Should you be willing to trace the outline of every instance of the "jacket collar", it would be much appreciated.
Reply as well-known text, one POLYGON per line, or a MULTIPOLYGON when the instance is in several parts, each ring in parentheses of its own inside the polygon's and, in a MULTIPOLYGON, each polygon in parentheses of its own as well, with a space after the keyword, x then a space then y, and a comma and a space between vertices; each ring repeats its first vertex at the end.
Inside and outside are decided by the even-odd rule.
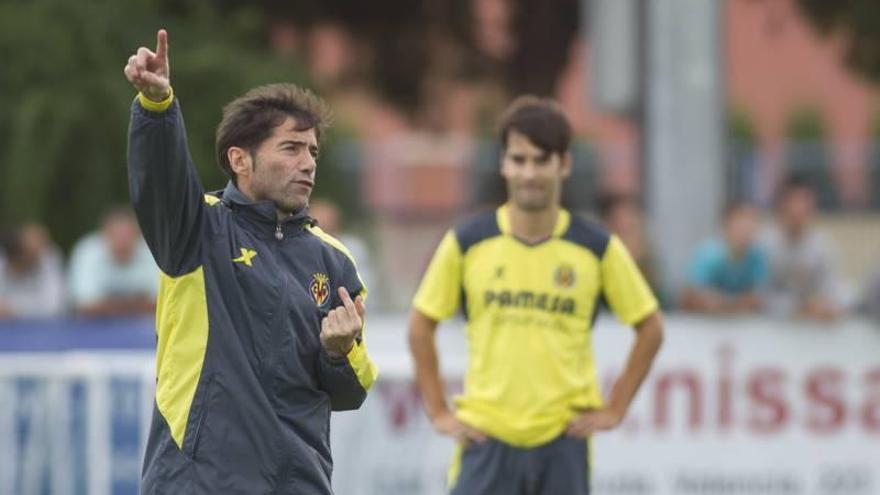
POLYGON ((272 226, 283 225, 294 225, 301 228, 304 224, 313 224, 317 222, 308 215, 307 206, 298 212, 291 215, 279 222, 277 218, 276 209, 274 203, 270 201, 253 201, 243 194, 230 180, 223 191, 218 195, 223 203, 232 209, 242 213, 250 219, 254 220, 260 223, 271 224, 272 226))

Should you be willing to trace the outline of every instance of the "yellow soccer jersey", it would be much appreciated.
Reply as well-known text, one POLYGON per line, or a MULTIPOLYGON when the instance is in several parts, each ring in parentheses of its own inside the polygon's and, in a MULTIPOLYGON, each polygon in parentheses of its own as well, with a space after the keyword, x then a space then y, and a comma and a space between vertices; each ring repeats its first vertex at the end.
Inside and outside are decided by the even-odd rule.
POLYGON ((599 226, 561 210, 551 238, 531 246, 510 234, 507 206, 462 223, 443 237, 414 298, 414 308, 437 322, 452 317, 462 306, 467 320, 468 363, 463 394, 455 399, 459 420, 512 445, 530 447, 544 444, 562 433, 578 409, 602 406, 591 346, 591 329, 601 297, 624 324, 635 325, 657 310, 658 303, 622 242, 599 226))

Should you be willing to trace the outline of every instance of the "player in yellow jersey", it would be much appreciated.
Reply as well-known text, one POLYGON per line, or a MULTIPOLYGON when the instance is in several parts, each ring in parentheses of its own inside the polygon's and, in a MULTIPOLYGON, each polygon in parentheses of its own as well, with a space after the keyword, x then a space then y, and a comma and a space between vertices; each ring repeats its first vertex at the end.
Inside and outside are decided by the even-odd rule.
POLYGON ((502 150, 500 171, 507 184, 508 202, 496 210, 459 224, 443 237, 415 296, 409 331, 409 341, 426 410, 436 430, 459 441, 449 473, 449 485, 452 495, 581 495, 589 493, 589 437, 595 432, 618 426, 662 343, 662 320, 656 299, 621 241, 599 226, 571 214, 560 206, 562 183, 571 172, 570 125, 560 109, 553 101, 526 96, 515 100, 502 117, 498 131, 502 150), (604 404, 597 380, 591 345, 591 327, 602 298, 622 322, 635 328, 637 335, 624 369, 604 404), (466 316, 469 359, 463 394, 455 399, 455 410, 449 408, 439 371, 434 335, 438 322, 454 315, 461 308, 466 316))

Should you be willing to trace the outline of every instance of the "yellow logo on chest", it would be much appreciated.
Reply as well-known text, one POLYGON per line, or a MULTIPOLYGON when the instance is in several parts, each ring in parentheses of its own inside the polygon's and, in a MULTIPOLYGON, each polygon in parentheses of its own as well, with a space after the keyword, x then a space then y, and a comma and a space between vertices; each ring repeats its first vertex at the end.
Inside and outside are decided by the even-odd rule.
POLYGON ((240 248, 241 256, 233 259, 234 262, 238 263, 242 263, 250 268, 252 265, 252 259, 258 254, 255 250, 243 248, 240 248))
POLYGON ((575 269, 571 264, 564 263, 557 267, 554 273, 554 282, 557 287, 565 289, 572 288, 575 284, 576 280, 575 269))
POLYGON ((323 306, 329 299, 330 294, 329 281, 329 277, 323 273, 315 273, 312 278, 309 289, 311 295, 319 307, 323 306))

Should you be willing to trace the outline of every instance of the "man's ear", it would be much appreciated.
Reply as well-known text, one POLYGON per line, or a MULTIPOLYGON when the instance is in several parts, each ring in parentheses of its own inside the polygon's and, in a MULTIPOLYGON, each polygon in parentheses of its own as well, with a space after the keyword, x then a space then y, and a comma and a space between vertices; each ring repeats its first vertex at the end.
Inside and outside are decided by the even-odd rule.
POLYGON ((253 161, 250 152, 242 148, 233 146, 227 150, 227 158, 230 164, 232 170, 236 176, 249 176, 253 171, 253 161))
POLYGON ((561 155, 560 174, 562 178, 568 178, 571 173, 573 162, 573 157, 571 151, 568 151, 561 155))

